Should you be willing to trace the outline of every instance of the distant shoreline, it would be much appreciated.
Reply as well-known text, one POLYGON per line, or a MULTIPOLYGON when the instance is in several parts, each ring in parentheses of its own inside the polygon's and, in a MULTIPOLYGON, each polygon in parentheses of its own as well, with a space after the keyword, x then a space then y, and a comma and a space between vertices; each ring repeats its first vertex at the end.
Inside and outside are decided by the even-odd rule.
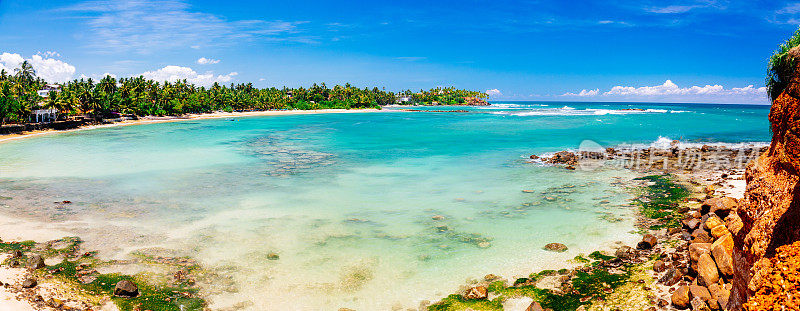
POLYGON ((192 114, 180 116, 175 116, 157 117, 151 116, 143 117, 137 120, 128 120, 106 124, 89 125, 67 130, 57 130, 51 129, 12 134, 6 134, 0 135, 0 144, 26 138, 35 137, 52 134, 94 129, 135 125, 185 121, 194 120, 244 117, 269 116, 298 115, 317 114, 340 113, 362 113, 403 111, 401 110, 382 110, 370 108, 364 109, 329 109, 307 110, 273 110, 259 111, 237 112, 216 112, 204 114, 192 114))

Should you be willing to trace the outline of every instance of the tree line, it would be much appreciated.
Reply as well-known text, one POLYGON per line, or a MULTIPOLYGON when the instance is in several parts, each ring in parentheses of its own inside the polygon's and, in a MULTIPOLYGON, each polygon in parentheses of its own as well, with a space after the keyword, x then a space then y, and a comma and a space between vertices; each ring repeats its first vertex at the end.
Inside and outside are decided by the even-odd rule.
POLYGON ((98 119, 120 115, 151 116, 170 116, 227 111, 293 110, 375 108, 395 103, 398 97, 409 97, 408 103, 427 105, 435 104, 450 105, 465 104, 467 98, 486 98, 486 93, 462 90, 451 87, 415 92, 408 90, 396 93, 376 88, 358 88, 349 84, 327 87, 325 83, 315 84, 308 88, 255 88, 252 83, 224 85, 216 83, 207 88, 189 83, 185 80, 170 82, 159 82, 146 79, 142 76, 117 79, 108 75, 98 81, 91 79, 78 79, 59 85, 59 91, 52 90, 45 97, 36 93, 47 86, 47 82, 37 76, 33 67, 26 61, 12 73, 0 69, 0 124, 26 122, 32 111, 39 109, 55 109, 62 118, 78 115, 98 119))

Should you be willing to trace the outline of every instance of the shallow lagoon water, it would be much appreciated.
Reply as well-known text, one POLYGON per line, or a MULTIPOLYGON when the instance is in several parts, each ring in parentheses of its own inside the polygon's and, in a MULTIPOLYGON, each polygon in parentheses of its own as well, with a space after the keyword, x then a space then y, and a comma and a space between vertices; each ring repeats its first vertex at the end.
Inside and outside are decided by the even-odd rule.
POLYGON ((571 171, 529 163, 526 156, 576 147, 586 138, 607 147, 625 143, 648 144, 667 138, 700 143, 715 142, 728 143, 769 141, 766 106, 546 103, 498 103, 490 107, 426 108, 436 110, 469 110, 465 113, 388 111, 384 113, 309 115, 203 120, 87 130, 32 138, 0 145, 0 196, 10 197, 0 212, 18 217, 48 220, 51 227, 81 236, 105 258, 125 258, 142 249, 169 249, 196 258, 226 279, 209 289, 212 307, 247 306, 254 310, 335 310, 343 306, 359 310, 381 310, 416 307, 424 299, 433 300, 453 292, 468 279, 494 273, 508 277, 523 276, 541 269, 563 267, 576 255, 610 247, 615 241, 634 242, 632 209, 626 204, 633 195, 622 185, 634 176, 623 170, 571 171), (565 253, 551 253, 540 249, 549 242, 562 242, 571 249, 565 253), (52 202, 63 200, 75 202, 62 208, 52 202), (280 260, 268 260, 270 251, 280 255, 280 260))

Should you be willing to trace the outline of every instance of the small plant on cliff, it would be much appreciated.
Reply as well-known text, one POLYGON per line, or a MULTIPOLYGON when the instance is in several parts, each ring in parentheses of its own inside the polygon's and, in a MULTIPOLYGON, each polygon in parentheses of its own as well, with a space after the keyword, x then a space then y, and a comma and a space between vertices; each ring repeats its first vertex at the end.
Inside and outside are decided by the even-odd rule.
POLYGON ((789 56, 788 51, 800 44, 800 29, 798 29, 789 39, 778 47, 778 48, 769 59, 767 76, 766 81, 766 86, 771 100, 776 99, 788 84, 796 62, 789 56))

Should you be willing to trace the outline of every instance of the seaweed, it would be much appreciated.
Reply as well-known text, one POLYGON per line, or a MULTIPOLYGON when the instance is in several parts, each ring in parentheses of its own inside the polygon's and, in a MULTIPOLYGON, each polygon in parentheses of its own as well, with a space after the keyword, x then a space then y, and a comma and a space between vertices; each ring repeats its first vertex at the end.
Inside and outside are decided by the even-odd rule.
POLYGON ((681 215, 678 208, 679 204, 692 193, 684 186, 676 182, 670 174, 665 175, 653 175, 637 178, 634 180, 645 180, 654 183, 645 187, 643 195, 634 201, 639 207, 640 213, 647 218, 660 220, 661 224, 652 226, 648 229, 655 230, 666 228, 680 227, 679 219, 681 215))

